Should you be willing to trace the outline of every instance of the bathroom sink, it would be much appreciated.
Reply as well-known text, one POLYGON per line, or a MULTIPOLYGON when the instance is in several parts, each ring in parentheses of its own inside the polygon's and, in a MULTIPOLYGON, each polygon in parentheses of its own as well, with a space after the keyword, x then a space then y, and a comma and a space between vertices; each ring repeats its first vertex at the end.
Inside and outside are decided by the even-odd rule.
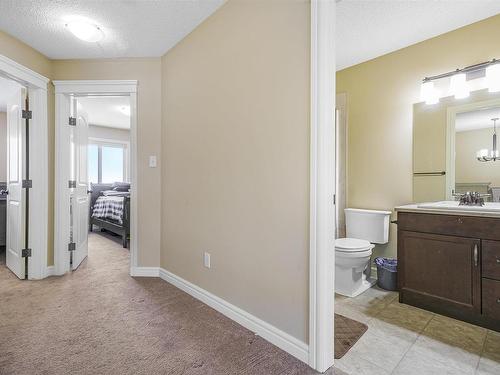
POLYGON ((500 212, 500 202, 487 202, 482 206, 475 206, 459 205, 459 201, 440 201, 438 202, 423 203, 416 206, 419 208, 434 209, 451 210, 470 211, 483 212, 500 212))

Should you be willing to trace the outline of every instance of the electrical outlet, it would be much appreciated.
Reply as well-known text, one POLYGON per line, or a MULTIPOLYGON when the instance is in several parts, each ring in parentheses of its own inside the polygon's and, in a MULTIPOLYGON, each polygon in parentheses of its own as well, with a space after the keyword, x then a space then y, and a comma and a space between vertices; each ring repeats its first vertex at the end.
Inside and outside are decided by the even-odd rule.
POLYGON ((204 266, 207 268, 211 268, 211 266, 210 253, 206 252, 204 254, 204 266))

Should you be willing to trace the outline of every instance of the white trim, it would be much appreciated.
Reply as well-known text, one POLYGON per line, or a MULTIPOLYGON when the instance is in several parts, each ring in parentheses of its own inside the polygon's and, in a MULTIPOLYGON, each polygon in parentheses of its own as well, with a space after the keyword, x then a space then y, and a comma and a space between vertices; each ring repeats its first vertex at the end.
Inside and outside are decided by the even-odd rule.
POLYGON ((216 310, 230 319, 231 319, 278 347, 302 361, 307 363, 308 359, 308 349, 307 344, 282 331, 279 329, 232 304, 162 268, 159 271, 160 278, 173 285, 216 310))
POLYGON ((28 279, 44 279, 47 264, 48 218, 48 133, 47 98, 47 85, 49 79, 0 54, 0 75, 16 81, 28 88, 29 102, 33 117, 30 123, 30 166, 30 178, 34 184, 30 192, 30 196, 35 198, 30 201, 29 234, 29 245, 32 250, 32 256, 29 260, 28 279))
POLYGON ((0 55, 0 72, 17 81, 23 84, 27 83, 31 86, 46 90, 49 79, 45 77, 6 57, 7 56, 0 55))
POLYGON ((160 271, 159 267, 132 267, 130 273, 131 276, 136 277, 160 277, 160 271))
POLYGON ((45 270, 44 277, 44 278, 47 277, 54 276, 56 274, 55 271, 55 267, 53 266, 47 266, 45 270))
POLYGON ((311 0, 311 117, 310 204, 310 245, 309 260, 310 264, 309 313, 309 353, 308 362, 311 367, 320 372, 324 372, 334 364, 334 284, 335 254, 334 250, 335 228, 335 212, 333 200, 335 190, 335 51, 334 44, 335 0, 311 0))
POLYGON ((130 252, 130 275, 137 269, 138 258, 137 225, 138 221, 137 202, 138 194, 137 163, 137 84, 137 80, 94 80, 84 81, 54 81, 56 96, 56 110, 55 133, 56 137, 55 148, 55 160, 56 164, 55 173, 55 208, 54 259, 56 274, 60 275, 69 271, 69 263, 67 245, 69 234, 69 201, 67 185, 68 176, 65 176, 65 171, 70 169, 64 166, 68 159, 62 156, 69 153, 63 151, 67 144, 64 140, 69 110, 65 105, 65 101, 68 95, 84 96, 89 95, 118 95, 129 96, 131 112, 130 117, 131 124, 130 133, 130 179, 131 183, 130 252))
POLYGON ((486 109, 500 106, 500 98, 495 99, 491 99, 455 106, 451 106, 447 108, 447 117, 446 140, 446 179, 445 196, 447 200, 452 200, 456 199, 452 196, 452 192, 455 188, 455 136, 455 126, 457 114, 467 112, 486 109))
POLYGON ((74 94, 86 95, 93 94, 128 94, 137 92, 137 80, 68 80, 62 81, 58 80, 53 82, 55 87, 55 93, 74 94))

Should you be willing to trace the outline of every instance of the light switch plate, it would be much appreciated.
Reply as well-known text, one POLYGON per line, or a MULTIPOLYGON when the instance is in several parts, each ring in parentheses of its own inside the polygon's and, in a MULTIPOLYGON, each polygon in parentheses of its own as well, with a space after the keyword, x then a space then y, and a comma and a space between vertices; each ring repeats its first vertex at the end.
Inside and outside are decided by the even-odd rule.
POLYGON ((157 166, 157 160, 156 156, 152 155, 153 156, 149 156, 149 167, 152 168, 156 168, 157 166))
POLYGON ((204 266, 207 268, 211 268, 210 253, 206 252, 204 254, 204 266))

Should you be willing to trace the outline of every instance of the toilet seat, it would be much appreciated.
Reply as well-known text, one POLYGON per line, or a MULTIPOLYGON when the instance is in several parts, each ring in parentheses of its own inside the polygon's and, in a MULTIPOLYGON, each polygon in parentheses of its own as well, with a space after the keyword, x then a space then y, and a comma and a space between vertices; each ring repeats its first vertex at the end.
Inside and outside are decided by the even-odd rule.
POLYGON ((335 240, 335 251, 343 253, 356 253, 370 251, 375 247, 368 241, 359 239, 351 238, 340 238, 335 240))

